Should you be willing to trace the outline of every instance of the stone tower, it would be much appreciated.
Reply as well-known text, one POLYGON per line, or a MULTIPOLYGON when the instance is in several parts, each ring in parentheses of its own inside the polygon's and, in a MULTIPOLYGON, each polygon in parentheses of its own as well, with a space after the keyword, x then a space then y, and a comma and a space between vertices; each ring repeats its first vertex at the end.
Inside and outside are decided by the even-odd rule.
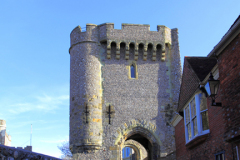
POLYGON ((8 146, 11 146, 11 136, 7 134, 6 129, 6 121, 5 120, 1 120, 0 118, 0 144, 8 146))
POLYGON ((135 155, 137 159, 144 159, 143 153, 147 153, 147 159, 151 160, 162 159, 173 159, 175 150, 174 129, 170 124, 171 117, 175 111, 177 106, 180 84, 181 70, 178 37, 178 29, 170 29, 165 26, 157 25, 157 31, 150 31, 150 25, 122 24, 122 30, 114 29, 114 23, 106 23, 101 25, 87 24, 84 32, 79 25, 71 33, 71 45, 69 50, 70 56, 70 148, 75 159, 118 160, 122 160, 122 149, 125 147, 131 147, 134 151, 135 155))

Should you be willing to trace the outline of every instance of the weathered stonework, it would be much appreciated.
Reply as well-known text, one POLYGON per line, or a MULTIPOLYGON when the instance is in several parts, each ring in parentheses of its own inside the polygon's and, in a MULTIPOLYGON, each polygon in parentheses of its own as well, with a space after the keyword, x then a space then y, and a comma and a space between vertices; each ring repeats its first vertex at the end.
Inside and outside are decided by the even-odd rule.
POLYGON ((59 160, 61 159, 50 156, 34 152, 30 151, 28 151, 32 149, 31 146, 25 147, 25 149, 22 149, 22 147, 14 148, 16 147, 11 147, 0 144, 0 159, 3 160, 59 160))
POLYGON ((138 142, 133 140, 128 140, 124 142, 124 147, 129 147, 133 149, 134 150, 135 158, 136 160, 140 160, 139 159, 141 160, 143 159, 143 160, 147 158, 147 152, 145 148, 138 142))
POLYGON ((69 50, 70 56, 70 144, 70 148, 75 159, 101 159, 120 160, 122 148, 129 142, 136 142, 131 144, 141 158, 141 152, 139 148, 144 147, 148 153, 148 159, 162 159, 175 151, 174 130, 169 124, 173 114, 177 106, 179 92, 181 72, 180 59, 177 29, 170 29, 164 26, 157 26, 157 31, 150 31, 150 25, 122 24, 122 30, 114 29, 114 24, 110 23, 99 25, 87 24, 85 32, 82 32, 80 25, 71 32, 71 46, 69 50), (135 68, 135 78, 131 78, 130 67, 132 64, 135 68))
POLYGON ((1 120, 0 118, 0 144, 8 146, 11 146, 11 137, 8 133, 7 135, 6 128, 6 121, 5 120, 1 120))

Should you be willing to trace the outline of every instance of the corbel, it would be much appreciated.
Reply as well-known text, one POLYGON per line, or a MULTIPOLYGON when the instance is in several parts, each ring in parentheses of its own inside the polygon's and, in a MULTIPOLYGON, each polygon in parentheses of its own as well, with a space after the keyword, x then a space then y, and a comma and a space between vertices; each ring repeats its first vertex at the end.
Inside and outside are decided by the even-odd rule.
POLYGON ((165 61, 165 50, 163 50, 161 56, 161 61, 165 61))
POLYGON ((153 46, 153 47, 152 60, 155 61, 156 61, 156 45, 153 46))
POLYGON ((118 59, 119 61, 120 57, 120 43, 119 41, 116 45, 116 59, 118 59))
POLYGON ((125 58, 127 61, 129 58, 129 47, 130 43, 126 43, 126 47, 125 58))
POLYGON ((111 57, 111 41, 109 39, 107 42, 107 59, 110 59, 111 57))
POLYGON ((138 59, 139 52, 138 51, 139 47, 138 43, 135 43, 135 47, 134 60, 137 61, 138 59))
POLYGON ((147 59, 147 53, 148 45, 146 44, 144 44, 144 48, 143 59, 145 62, 147 59))

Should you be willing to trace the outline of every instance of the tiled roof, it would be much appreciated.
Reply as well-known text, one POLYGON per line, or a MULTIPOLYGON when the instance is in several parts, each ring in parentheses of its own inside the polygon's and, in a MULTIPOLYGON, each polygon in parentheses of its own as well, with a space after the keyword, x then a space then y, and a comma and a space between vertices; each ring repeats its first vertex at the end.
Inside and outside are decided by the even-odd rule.
POLYGON ((216 58, 204 57, 185 57, 184 60, 183 72, 182 77, 182 83, 180 89, 179 101, 177 110, 178 112, 182 110, 185 105, 188 101, 193 95, 198 88, 199 90, 199 83, 203 81, 212 69, 217 63, 217 62, 216 58))
POLYGON ((202 82, 212 69, 217 63, 217 59, 216 58, 202 57, 186 57, 187 62, 188 61, 195 73, 198 77, 200 81, 201 82, 202 82))

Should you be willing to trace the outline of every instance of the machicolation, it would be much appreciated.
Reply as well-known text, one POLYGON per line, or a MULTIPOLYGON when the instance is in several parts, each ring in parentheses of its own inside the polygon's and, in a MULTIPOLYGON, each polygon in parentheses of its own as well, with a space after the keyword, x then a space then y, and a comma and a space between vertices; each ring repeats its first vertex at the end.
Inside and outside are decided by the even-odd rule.
POLYGON ((160 159, 171 159, 174 155, 175 148, 174 133, 174 129, 168 124, 177 107, 181 75, 180 56, 179 52, 178 33, 178 29, 171 29, 162 25, 157 25, 157 31, 150 31, 150 25, 122 24, 122 30, 114 29, 114 23, 107 23, 99 25, 86 24, 86 31, 82 31, 80 26, 76 27, 71 33, 71 45, 69 50, 70 56, 70 148, 75 159, 101 159, 122 160, 122 149, 125 147, 131 147, 139 160, 143 157, 153 160, 160 159))

